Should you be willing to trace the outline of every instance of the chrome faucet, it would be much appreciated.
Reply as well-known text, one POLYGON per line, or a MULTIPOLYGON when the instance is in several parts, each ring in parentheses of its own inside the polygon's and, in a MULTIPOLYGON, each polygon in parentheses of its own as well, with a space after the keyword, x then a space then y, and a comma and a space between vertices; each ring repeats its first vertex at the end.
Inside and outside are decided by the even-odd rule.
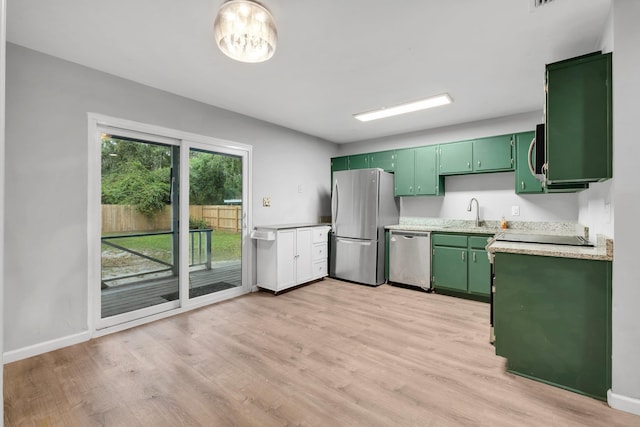
POLYGON ((476 204, 476 213, 475 226, 478 227, 480 226, 479 213, 479 203, 478 201, 475 197, 471 199, 467 207, 467 211, 471 212, 472 208, 472 204, 475 200, 476 204))

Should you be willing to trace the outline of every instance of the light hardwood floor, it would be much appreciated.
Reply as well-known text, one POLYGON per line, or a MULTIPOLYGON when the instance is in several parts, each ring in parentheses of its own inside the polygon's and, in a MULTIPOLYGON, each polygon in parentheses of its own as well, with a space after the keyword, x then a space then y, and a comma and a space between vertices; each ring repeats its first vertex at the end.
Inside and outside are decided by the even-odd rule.
POLYGON ((497 357, 488 341, 488 304, 384 285, 374 288, 327 279, 275 296, 262 291, 5 366, 5 425, 10 426, 269 426, 292 425, 338 426, 640 426, 640 417, 610 409, 605 403, 504 372, 504 359, 497 357))

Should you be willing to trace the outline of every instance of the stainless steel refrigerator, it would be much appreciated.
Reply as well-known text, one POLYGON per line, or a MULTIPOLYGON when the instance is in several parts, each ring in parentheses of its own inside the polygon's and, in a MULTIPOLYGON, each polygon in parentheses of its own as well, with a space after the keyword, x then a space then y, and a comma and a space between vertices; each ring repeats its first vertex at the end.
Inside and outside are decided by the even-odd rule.
POLYGON ((332 229, 330 267, 330 276, 337 278, 374 286, 384 283, 385 245, 385 226, 397 224, 399 219, 399 201, 394 195, 394 175, 380 169, 374 168, 333 172, 332 204, 332 229))

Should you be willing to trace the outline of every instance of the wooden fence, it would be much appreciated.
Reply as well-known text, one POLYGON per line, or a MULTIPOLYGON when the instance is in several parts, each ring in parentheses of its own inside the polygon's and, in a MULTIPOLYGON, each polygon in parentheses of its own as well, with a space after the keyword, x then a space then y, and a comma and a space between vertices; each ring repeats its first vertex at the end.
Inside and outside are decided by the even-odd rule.
POLYGON ((191 205, 189 208, 189 214, 191 218, 204 220, 211 229, 218 230, 222 230, 238 232, 241 231, 242 223, 242 207, 238 205, 191 205))
MULTIPOLYGON (((102 205, 102 233, 150 232, 171 230, 171 211, 169 206, 165 207, 163 211, 156 213, 151 219, 138 212, 132 205, 102 205)), ((189 210, 191 219, 204 220, 209 228, 216 230, 222 230, 240 232, 242 223, 242 207, 237 205, 192 205, 189 210)))

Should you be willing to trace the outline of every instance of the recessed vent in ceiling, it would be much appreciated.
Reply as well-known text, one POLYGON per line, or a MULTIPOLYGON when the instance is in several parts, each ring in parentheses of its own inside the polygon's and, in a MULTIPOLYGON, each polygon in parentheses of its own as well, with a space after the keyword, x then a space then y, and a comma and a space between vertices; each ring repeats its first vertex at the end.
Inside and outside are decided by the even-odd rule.
POLYGON ((554 1, 555 0, 530 0, 530 11, 534 11, 538 8, 548 5, 554 1))
POLYGON ((552 0, 530 0, 531 4, 531 10, 536 9, 540 7, 544 6, 554 1, 552 0))

